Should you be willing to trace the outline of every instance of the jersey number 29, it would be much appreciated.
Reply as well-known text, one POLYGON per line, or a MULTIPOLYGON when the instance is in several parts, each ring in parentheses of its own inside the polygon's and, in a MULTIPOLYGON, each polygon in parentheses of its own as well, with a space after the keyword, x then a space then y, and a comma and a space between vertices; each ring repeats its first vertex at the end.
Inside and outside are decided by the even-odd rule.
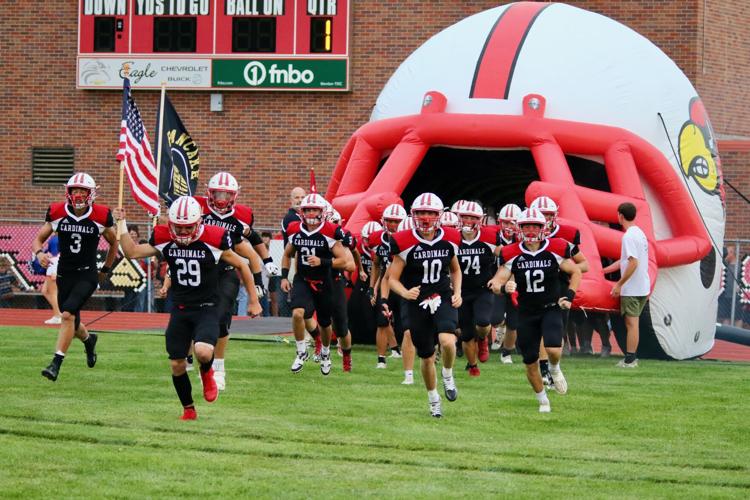
POLYGON ((176 275, 177 280, 180 285, 185 286, 196 287, 200 285, 201 278, 200 265, 197 260, 176 259, 176 263, 178 267, 176 275))

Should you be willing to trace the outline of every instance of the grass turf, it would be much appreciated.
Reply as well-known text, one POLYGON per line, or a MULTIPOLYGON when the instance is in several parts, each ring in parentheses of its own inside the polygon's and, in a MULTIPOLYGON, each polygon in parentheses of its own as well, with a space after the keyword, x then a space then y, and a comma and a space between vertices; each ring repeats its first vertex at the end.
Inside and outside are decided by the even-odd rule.
POLYGON ((554 496, 565 497, 747 497, 750 491, 749 439, 746 388, 750 365, 740 363, 643 361, 637 370, 615 369, 615 360, 571 358, 562 362, 570 387, 568 396, 551 395, 553 413, 541 416, 520 364, 500 366, 494 353, 478 379, 469 379, 460 360, 456 371, 460 397, 454 404, 443 399, 444 419, 429 418, 426 394, 421 384, 403 387, 400 360, 389 360, 388 370, 374 370, 375 356, 371 347, 354 350, 354 373, 344 374, 334 353, 334 372, 325 379, 311 361, 298 376, 288 372, 294 353, 293 344, 239 341, 229 342, 227 389, 212 406, 202 401, 197 373, 191 374, 199 421, 179 422, 181 408, 172 385, 162 337, 152 335, 102 334, 98 343, 99 361, 95 369, 86 368, 82 344, 74 341, 56 384, 39 375, 51 356, 55 334, 47 329, 0 327, 0 380, 4 380, 0 413, 0 488, 3 497, 165 497, 210 495, 214 497, 440 497, 554 496))

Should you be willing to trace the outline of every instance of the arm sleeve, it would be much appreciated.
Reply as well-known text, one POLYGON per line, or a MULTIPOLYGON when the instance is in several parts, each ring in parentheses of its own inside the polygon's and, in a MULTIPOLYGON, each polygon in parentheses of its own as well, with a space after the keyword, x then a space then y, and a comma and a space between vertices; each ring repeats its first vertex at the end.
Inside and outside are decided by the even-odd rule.
POLYGON ((252 246, 254 247, 259 244, 263 244, 263 240, 260 236, 255 230, 251 229, 249 234, 248 234, 247 238, 251 245, 252 246))

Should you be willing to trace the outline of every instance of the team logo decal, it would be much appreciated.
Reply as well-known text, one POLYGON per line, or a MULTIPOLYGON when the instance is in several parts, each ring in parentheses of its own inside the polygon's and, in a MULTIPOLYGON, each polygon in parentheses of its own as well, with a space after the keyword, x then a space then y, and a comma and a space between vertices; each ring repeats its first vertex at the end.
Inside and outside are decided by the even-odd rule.
POLYGON ((698 186, 705 192, 711 195, 718 195, 724 203, 724 192, 721 169, 721 161, 719 156, 714 132, 702 101, 698 97, 694 97, 689 103, 689 120, 684 123, 679 135, 679 150, 681 166, 686 176, 693 179, 698 186))

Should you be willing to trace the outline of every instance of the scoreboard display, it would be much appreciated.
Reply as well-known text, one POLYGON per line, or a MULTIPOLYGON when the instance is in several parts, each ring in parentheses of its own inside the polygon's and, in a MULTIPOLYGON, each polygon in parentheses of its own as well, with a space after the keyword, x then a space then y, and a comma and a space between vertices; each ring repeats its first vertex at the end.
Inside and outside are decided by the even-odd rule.
POLYGON ((121 89, 124 70, 129 72, 132 86, 138 88, 159 88, 164 81, 169 89, 349 91, 349 41, 350 7, 348 0, 79 0, 77 87, 83 89, 121 89))

